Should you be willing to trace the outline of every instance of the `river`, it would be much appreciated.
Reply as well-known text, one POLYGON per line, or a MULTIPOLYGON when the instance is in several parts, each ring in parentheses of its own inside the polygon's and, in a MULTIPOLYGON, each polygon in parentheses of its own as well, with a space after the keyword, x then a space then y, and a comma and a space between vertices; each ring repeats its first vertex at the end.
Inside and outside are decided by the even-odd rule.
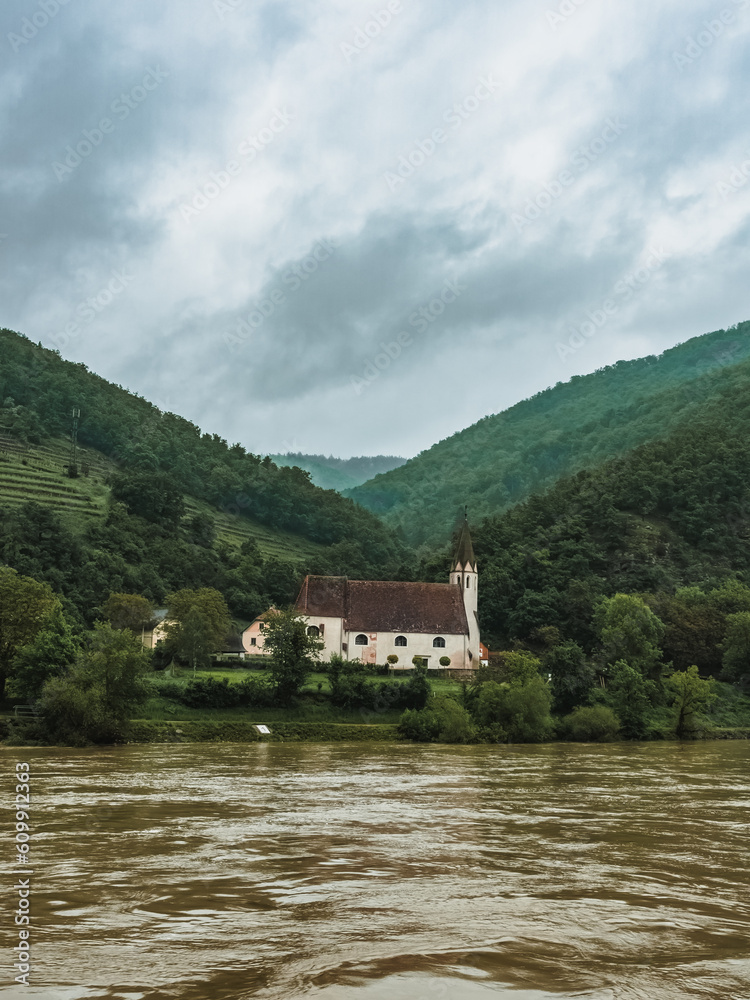
MULTIPOLYGON (((5 967, 0 996, 68 1000, 298 1000, 548 1000, 586 997, 590 1000, 746 1000, 750 995, 750 825, 750 742, 472 747, 353 744, 154 745, 91 749, 1 749, 8 788, 13 787, 15 761, 29 761, 31 791, 31 987, 16 985, 5 967)), ((7 903, 1 931, 6 956, 18 935, 7 903)), ((12 848, 12 813, 7 812, 7 842, 12 848)))

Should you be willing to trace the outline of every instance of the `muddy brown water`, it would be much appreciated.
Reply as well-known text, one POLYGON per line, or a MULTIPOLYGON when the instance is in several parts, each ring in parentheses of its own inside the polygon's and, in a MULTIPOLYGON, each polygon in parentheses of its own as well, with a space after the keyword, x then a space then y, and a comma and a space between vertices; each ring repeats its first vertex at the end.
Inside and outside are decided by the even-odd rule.
MULTIPOLYGON (((750 999, 750 828, 750 742, 733 743, 482 747, 281 744, 134 746, 91 750, 3 748, 0 755, 11 792, 15 761, 28 761, 31 769, 32 970, 30 988, 14 985, 6 963, 0 996, 59 1000, 244 1000, 248 998, 339 1000, 545 1000, 586 997, 592 1000, 750 999)), ((11 908, 6 902, 1 930, 6 957, 16 940, 11 908)), ((7 860, 15 832, 6 811, 7 860)))

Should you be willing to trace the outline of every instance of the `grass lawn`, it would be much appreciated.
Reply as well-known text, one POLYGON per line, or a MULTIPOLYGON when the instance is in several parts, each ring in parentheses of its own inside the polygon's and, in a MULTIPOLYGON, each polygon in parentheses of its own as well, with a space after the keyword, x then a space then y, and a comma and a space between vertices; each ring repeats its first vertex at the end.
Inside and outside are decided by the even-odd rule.
MULTIPOLYGON (((176 671, 173 677, 168 671, 152 674, 151 679, 156 691, 139 713, 139 718, 164 721, 191 720, 239 720, 255 722, 296 722, 397 723, 401 714, 401 709, 380 711, 366 710, 346 711, 332 706, 328 698, 330 687, 328 673, 313 673, 308 677, 297 704, 290 708, 259 708, 239 707, 227 709, 193 709, 158 694, 158 690, 164 683, 185 685, 195 676, 189 669, 176 671)), ((230 684, 236 684, 248 677, 255 678, 268 676, 267 671, 230 668, 196 671, 195 679, 213 678, 217 680, 228 679, 230 684)), ((452 680, 430 678, 433 693, 451 695, 460 699, 462 685, 452 680)), ((393 680, 387 677, 372 677, 374 683, 393 680)))

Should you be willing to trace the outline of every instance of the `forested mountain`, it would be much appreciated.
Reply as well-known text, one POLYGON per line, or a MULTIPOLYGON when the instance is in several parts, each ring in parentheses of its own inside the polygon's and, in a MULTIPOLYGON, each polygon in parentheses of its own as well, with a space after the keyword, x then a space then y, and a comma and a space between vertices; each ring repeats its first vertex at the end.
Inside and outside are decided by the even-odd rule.
POLYGON ((404 464, 406 459, 396 456, 365 456, 342 459, 331 456, 317 455, 310 455, 299 453, 288 453, 268 456, 279 466, 296 466, 308 472, 314 484, 324 489, 335 489, 341 492, 358 486, 375 476, 392 470, 404 464))
POLYGON ((701 403, 720 391, 730 373, 750 355, 750 322, 695 338, 657 356, 620 362, 587 376, 576 376, 500 413, 489 417, 437 444, 394 471, 383 474, 346 494, 382 517, 411 543, 434 542, 448 537, 460 505, 467 502, 472 520, 498 513, 552 485, 562 477, 622 455, 638 445, 663 437, 684 424, 701 403))
POLYGON ((175 414, 162 412, 141 398, 7 329, 0 333, 0 434, 7 448, 3 463, 22 462, 26 469, 4 491, 0 480, 0 562, 50 584, 88 620, 110 590, 141 593, 157 603, 174 587, 211 586, 223 591, 235 616, 250 617, 272 602, 291 601, 304 571, 347 573, 352 576, 398 577, 404 550, 379 519, 333 490, 321 490, 299 469, 280 467, 201 429, 175 414), (73 484, 83 483, 89 468, 78 468, 79 478, 65 478, 61 461, 56 473, 60 486, 69 482, 70 511, 51 488, 46 488, 43 474, 17 452, 20 445, 42 446, 54 458, 53 443, 69 433, 72 410, 80 410, 77 439, 97 468, 97 485, 73 490, 73 484), (287 551, 292 537, 300 539, 298 560, 274 558, 272 545, 263 552, 253 539, 217 537, 217 517, 265 527, 270 534, 284 532, 287 551), (35 502, 23 504, 25 488, 35 502))
MULTIPOLYGON (((545 493, 534 496, 501 515, 488 518, 472 532, 480 571, 479 611, 484 636, 494 648, 509 648, 515 640, 539 650, 548 642, 576 641, 586 652, 595 648, 594 610, 599 598, 617 593, 641 593, 667 627, 664 654, 682 668, 695 662, 703 669, 719 670, 726 614, 750 610, 749 591, 736 585, 750 580, 750 359, 701 378, 702 393, 685 406, 682 421, 660 440, 638 446, 623 457, 563 479, 545 493)), ((424 568, 426 577, 445 578, 448 553, 424 568)))

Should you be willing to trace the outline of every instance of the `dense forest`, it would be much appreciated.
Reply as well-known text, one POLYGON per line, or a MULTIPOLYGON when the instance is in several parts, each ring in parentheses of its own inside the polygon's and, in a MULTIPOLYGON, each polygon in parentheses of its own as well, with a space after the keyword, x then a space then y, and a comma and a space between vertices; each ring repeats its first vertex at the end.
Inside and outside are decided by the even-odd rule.
POLYGON ((345 459, 321 455, 309 455, 301 453, 288 453, 269 456, 277 466, 296 466, 308 472, 314 484, 324 489, 334 489, 341 491, 353 488, 382 473, 390 471, 404 464, 406 459, 396 456, 361 456, 345 459))
POLYGON ((312 541, 327 545, 344 541, 362 543, 374 568, 392 562, 397 552, 392 537, 379 520, 334 491, 315 488, 307 474, 294 468, 279 468, 268 458, 263 459, 215 435, 202 433, 198 427, 178 415, 162 412, 149 402, 91 373, 83 364, 64 361, 56 351, 48 350, 9 330, 0 330, 0 401, 14 410, 15 432, 37 441, 46 435, 68 435, 72 408, 80 409, 79 441, 116 461, 124 473, 168 475, 176 490, 220 508, 238 506, 241 513, 271 526, 295 532, 312 541))
POLYGON ((623 455, 640 444, 660 439, 686 422, 703 401, 718 393, 735 367, 741 366, 750 354, 750 322, 692 339, 660 355, 618 363, 586 376, 577 376, 516 405, 501 414, 491 416, 437 444, 394 471, 379 476, 346 494, 380 515, 411 544, 427 543, 428 547, 447 539, 460 505, 468 503, 473 521, 498 513, 553 485, 560 478, 623 455))
MULTIPOLYGON (((588 653, 596 646, 595 609, 603 597, 619 593, 642 594, 667 626, 664 653, 677 666, 693 664, 715 673, 721 668, 721 645, 727 614, 747 610, 737 588, 750 583, 750 360, 702 379, 707 390, 705 398, 696 398, 688 416, 661 440, 639 446, 623 457, 563 479, 550 489, 502 514, 487 519, 472 532, 480 568, 480 617, 484 636, 494 648, 510 648, 515 642, 540 650, 551 634, 559 641, 575 641, 588 653)), ((444 578, 449 552, 426 564, 423 572, 436 580, 444 578)))
POLYGON ((110 497, 106 518, 74 522, 40 502, 0 506, 0 562, 50 585, 67 600, 69 609, 90 623, 110 591, 136 592, 159 604, 168 592, 184 585, 217 587, 225 596, 235 617, 250 618, 271 604, 292 601, 304 572, 341 573, 359 577, 392 578, 403 574, 404 550, 378 518, 334 491, 316 488, 305 471, 277 466, 200 429, 183 418, 160 411, 145 400, 89 372, 85 365, 72 363, 13 332, 0 330, 0 430, 14 441, 38 443, 52 436, 69 434, 72 409, 80 409, 78 442, 108 457, 110 497), (318 556, 301 555, 297 561, 264 558, 251 540, 233 548, 216 539, 210 516, 186 513, 186 497, 223 510, 317 544, 318 556))

